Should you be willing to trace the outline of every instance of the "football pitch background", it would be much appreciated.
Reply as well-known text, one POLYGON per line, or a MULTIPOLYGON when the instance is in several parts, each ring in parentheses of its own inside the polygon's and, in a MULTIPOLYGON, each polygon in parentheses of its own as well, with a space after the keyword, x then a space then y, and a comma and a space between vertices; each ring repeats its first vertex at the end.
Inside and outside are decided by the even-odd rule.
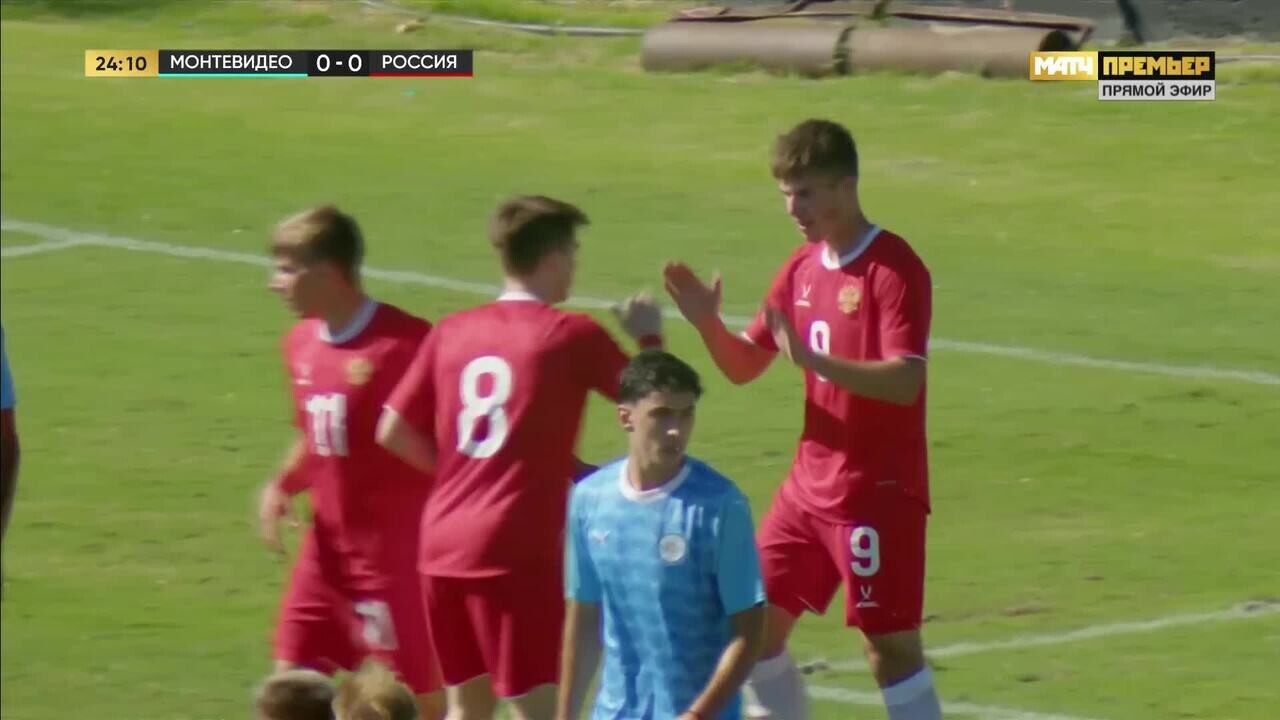
MULTIPOLYGON (((1280 201, 1280 71, 1220 65, 1216 102, 1099 104, 1093 84, 873 76, 813 82, 745 72, 660 76, 638 70, 638 40, 539 38, 432 20, 413 35, 391 31, 401 18, 342 3, 188 2, 109 13, 59 13, 60 3, 3 3, 0 30, 0 177, 3 322, 19 398, 20 489, 5 549, 0 714, 7 720, 209 720, 247 717, 249 689, 269 669, 269 638, 288 567, 259 546, 252 523, 255 495, 289 440, 288 399, 278 342, 292 319, 266 289, 265 235, 283 215, 328 200, 357 215, 367 236, 370 293, 431 319, 484 300, 498 279, 484 228, 495 203, 512 192, 541 192, 579 203, 594 221, 582 238, 576 301, 621 334, 601 305, 641 288, 661 291, 660 265, 673 257, 725 275, 725 314, 750 316, 777 267, 799 240, 767 169, 772 137, 810 115, 845 122, 861 144, 864 204, 870 218, 910 239, 931 268, 935 284, 929 423, 933 497, 924 633, 947 716, 1031 720, 1268 720, 1280 706, 1280 201), (474 79, 84 79, 84 48, 477 48, 474 79)), ((780 361, 756 384, 735 388, 719 377, 690 327, 671 320, 668 340, 707 380, 692 451, 741 483, 759 520, 788 466, 801 419, 801 375, 780 361)), ((827 617, 803 619, 791 652, 815 669, 809 676, 819 719, 884 717, 838 597, 827 617)), ((625 446, 607 403, 593 400, 580 454, 600 462, 625 446)))

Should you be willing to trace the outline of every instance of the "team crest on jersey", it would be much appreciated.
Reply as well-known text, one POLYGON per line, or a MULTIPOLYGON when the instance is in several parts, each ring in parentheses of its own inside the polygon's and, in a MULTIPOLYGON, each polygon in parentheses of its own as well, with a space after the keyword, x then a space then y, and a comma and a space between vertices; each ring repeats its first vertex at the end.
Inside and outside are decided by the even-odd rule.
POLYGON ((357 357, 350 360, 346 366, 346 376, 349 383, 357 386, 365 384, 369 380, 373 373, 374 367, 371 361, 363 357, 357 357))
POLYGON ((684 560, 687 553, 687 542, 684 537, 678 534, 668 534, 661 538, 659 544, 659 553, 661 558, 668 564, 676 564, 684 560))
POLYGON ((839 291, 837 299, 838 306, 841 311, 846 314, 852 314, 856 312, 860 306, 861 296, 861 288, 856 284, 847 284, 839 291))

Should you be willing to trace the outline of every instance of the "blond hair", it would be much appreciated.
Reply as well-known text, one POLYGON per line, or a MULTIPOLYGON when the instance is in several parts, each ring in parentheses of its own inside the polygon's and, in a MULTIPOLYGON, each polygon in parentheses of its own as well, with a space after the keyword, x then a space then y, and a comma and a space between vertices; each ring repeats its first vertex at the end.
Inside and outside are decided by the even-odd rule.
POLYGON ((259 685, 254 696, 254 705, 259 717, 265 720, 332 720, 333 687, 328 677, 313 670, 295 669, 272 674, 259 685))
POLYGON ((350 277, 354 277, 363 259, 364 245, 360 229, 354 218, 332 205, 323 205, 308 209, 286 218, 277 225, 271 239, 271 251, 273 255, 284 255, 304 263, 321 262, 332 262, 340 268, 350 277))
POLYGON ((385 667, 375 662, 368 662, 356 673, 348 677, 339 688, 334 704, 337 720, 418 720, 418 709, 414 696, 410 689, 398 680, 396 676, 385 667))

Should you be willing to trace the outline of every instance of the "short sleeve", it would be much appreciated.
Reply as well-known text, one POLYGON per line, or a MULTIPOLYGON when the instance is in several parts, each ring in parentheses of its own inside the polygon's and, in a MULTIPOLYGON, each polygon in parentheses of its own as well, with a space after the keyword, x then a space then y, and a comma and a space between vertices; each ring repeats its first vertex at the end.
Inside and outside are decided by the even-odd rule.
POLYGON ((795 261, 791 260, 784 264, 776 274, 765 296, 762 308, 758 311, 743 333, 743 337, 759 347, 772 352, 777 352, 778 348, 772 334, 769 330, 765 319, 764 308, 771 306, 781 309, 789 315, 793 309, 792 294, 792 274, 795 261))
POLYGON ((12 410, 16 403, 16 396, 5 344, 3 327, 0 327, 0 410, 12 410))
POLYGON ((586 514, 584 510, 586 494, 582 486, 576 486, 571 493, 565 544, 565 597, 570 600, 581 602, 600 603, 602 595, 599 579, 589 553, 586 538, 586 514))
POLYGON ((435 402, 434 375, 438 342, 440 331, 436 329, 427 333, 405 373, 385 402, 385 406, 395 412, 421 434, 433 433, 435 402))
POLYGON ((917 261, 900 268, 889 268, 878 274, 873 289, 879 314, 880 342, 883 358, 912 357, 926 358, 931 319, 932 288, 930 275, 925 267, 917 261))
POLYGON ((732 615, 765 602, 765 593, 762 581, 751 513, 747 500, 738 493, 725 502, 720 513, 717 564, 717 577, 719 596, 726 613, 732 615))
POLYGON ((621 375, 629 361, 629 357, 621 348, 604 327, 587 316, 579 316, 580 323, 575 333, 573 365, 581 369, 588 380, 590 388, 615 401, 619 399, 621 375))

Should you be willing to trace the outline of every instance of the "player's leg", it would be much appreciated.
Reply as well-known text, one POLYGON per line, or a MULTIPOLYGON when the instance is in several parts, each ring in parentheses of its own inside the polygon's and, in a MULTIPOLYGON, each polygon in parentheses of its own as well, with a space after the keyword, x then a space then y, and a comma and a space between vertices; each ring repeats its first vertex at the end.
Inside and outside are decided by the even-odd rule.
POLYGON ((443 682, 447 720, 489 720, 494 717, 497 704, 469 605, 470 585, 475 581, 459 578, 424 576, 421 580, 424 614, 443 682))
POLYGON ((490 677, 487 674, 473 678, 458 685, 446 685, 445 692, 447 711, 446 720, 491 720, 496 716, 497 698, 493 691, 490 677))
POLYGON ((865 637, 865 649, 873 675, 881 688, 890 720, 941 720, 941 709, 932 676, 925 662, 920 628, 923 614, 923 586, 925 567, 925 539, 927 515, 924 507, 906 498, 892 496, 869 504, 866 521, 845 527, 839 535, 844 541, 848 625, 860 627, 865 637))
POLYGON ((287 588, 282 598, 273 644, 274 669, 278 672, 294 669, 309 669, 330 675, 341 669, 355 669, 361 653, 352 640, 346 599, 326 575, 314 537, 309 532, 303 539, 287 588))
POLYGON ((749 717, 769 717, 790 720, 809 720, 808 698, 801 673, 786 648, 789 635, 800 615, 806 610, 819 614, 824 613, 839 585, 840 575, 831 563, 821 535, 802 512, 780 492, 762 520, 757 540, 763 577, 769 604, 764 651, 744 687, 744 716, 749 717))
MULTIPOLYGON (((441 674, 435 655, 435 650, 427 625, 420 592, 417 587, 394 587, 386 593, 363 594, 353 606, 361 623, 361 641, 370 655, 395 672, 399 677, 415 694, 421 720, 441 720, 445 715, 445 699, 441 674)), ((416 581, 416 572, 410 576, 416 581)))
POLYGON ((554 716, 564 613, 563 585, 554 572, 523 572, 483 581, 474 597, 477 623, 481 625, 479 634, 493 680, 494 692, 509 704, 514 720, 550 720, 554 716))

